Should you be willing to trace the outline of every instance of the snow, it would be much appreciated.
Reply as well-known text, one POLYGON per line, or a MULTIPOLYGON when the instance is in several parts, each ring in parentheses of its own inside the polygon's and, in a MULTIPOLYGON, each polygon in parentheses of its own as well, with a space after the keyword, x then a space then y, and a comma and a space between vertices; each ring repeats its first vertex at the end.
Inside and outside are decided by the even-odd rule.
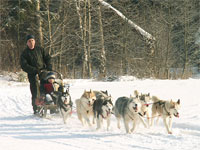
POLYGON ((144 128, 141 124, 133 134, 126 134, 123 124, 121 129, 117 128, 116 118, 112 115, 111 122, 111 127, 109 131, 106 130, 106 123, 103 128, 97 131, 95 124, 91 127, 85 126, 83 127, 77 117, 75 107, 72 116, 68 121, 67 124, 63 124, 62 118, 59 116, 53 116, 49 119, 39 118, 32 114, 31 97, 29 87, 29 83, 22 83, 9 80, 4 76, 0 76, 0 146, 2 150, 52 150, 64 150, 68 149, 73 150, 105 150, 109 149, 118 150, 126 150, 130 149, 139 150, 151 149, 156 150, 166 150, 170 149, 183 150, 195 150, 200 149, 200 108, 199 99, 200 79, 174 80, 159 80, 147 79, 141 80, 131 77, 121 77, 118 81, 110 82, 103 82, 92 80, 71 80, 65 79, 64 82, 70 84, 70 92, 73 101, 81 96, 84 90, 107 90, 112 96, 114 100, 121 96, 128 96, 133 95, 133 91, 137 90, 142 93, 149 93, 163 99, 167 100, 172 99, 176 101, 180 98, 181 102, 180 118, 174 118, 173 122, 172 135, 167 134, 167 132, 162 121, 150 128, 144 128))

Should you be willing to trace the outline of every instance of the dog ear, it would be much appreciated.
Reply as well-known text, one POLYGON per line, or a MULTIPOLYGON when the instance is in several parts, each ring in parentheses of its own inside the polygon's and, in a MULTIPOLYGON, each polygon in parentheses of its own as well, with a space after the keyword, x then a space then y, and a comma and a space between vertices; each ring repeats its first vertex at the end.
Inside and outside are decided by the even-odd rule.
POLYGON ((67 88, 65 91, 65 94, 69 94, 69 90, 67 88))
POLYGON ((174 107, 174 103, 172 99, 170 100, 170 104, 173 108, 174 107))
POLYGON ((180 104, 180 99, 178 99, 177 104, 180 104))
POLYGON ((105 94, 108 95, 108 91, 106 89, 105 94))
POLYGON ((139 92, 136 90, 135 89, 134 94, 136 97, 137 99, 139 95, 139 92))
POLYGON ((150 93, 148 93, 148 96, 150 96, 150 93))

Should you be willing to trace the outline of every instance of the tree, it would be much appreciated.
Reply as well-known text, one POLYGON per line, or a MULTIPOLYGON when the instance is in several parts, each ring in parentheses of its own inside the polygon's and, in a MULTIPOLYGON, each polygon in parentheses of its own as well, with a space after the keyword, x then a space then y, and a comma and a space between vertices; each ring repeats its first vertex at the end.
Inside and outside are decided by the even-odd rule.
POLYGON ((40 13, 40 0, 36 0, 36 11, 37 25, 37 29, 39 37, 39 41, 38 41, 41 46, 44 46, 43 38, 42 21, 40 13))
POLYGON ((103 27, 102 22, 101 5, 98 6, 99 20, 100 35, 101 37, 101 48, 100 55, 100 59, 99 72, 100 70, 99 74, 99 77, 100 79, 105 78, 106 74, 106 58, 105 54, 104 41, 103 27))

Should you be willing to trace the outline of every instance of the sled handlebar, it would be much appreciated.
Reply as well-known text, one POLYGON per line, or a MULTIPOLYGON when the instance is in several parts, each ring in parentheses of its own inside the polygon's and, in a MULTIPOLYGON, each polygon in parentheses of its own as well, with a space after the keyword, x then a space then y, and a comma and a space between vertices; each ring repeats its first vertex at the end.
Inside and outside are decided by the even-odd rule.
POLYGON ((44 72, 52 72, 56 73, 61 80, 63 80, 63 75, 57 71, 56 70, 48 71, 45 69, 41 69, 39 74, 37 75, 39 76, 44 72))

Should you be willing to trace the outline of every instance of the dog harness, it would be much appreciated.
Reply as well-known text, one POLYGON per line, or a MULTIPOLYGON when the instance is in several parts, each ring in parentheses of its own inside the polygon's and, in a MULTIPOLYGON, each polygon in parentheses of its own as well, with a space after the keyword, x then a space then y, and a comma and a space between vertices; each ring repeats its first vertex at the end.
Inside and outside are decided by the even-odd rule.
MULTIPOLYGON (((165 107, 166 102, 162 102, 161 101, 154 103, 156 104, 157 103, 164 108, 164 109, 168 116, 171 116, 170 112, 167 111, 166 106, 165 107)), ((157 105, 156 108, 157 110, 157 105)))

